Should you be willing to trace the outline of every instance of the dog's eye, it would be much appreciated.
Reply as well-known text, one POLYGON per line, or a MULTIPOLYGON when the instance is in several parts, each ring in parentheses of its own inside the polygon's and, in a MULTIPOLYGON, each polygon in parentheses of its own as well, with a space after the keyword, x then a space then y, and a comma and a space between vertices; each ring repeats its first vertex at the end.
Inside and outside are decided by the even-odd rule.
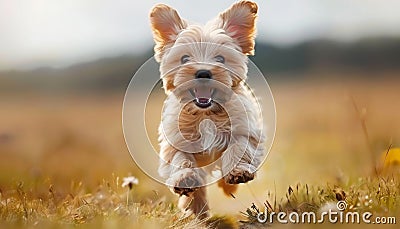
POLYGON ((187 63, 190 59, 191 58, 187 55, 183 55, 181 58, 181 63, 183 64, 187 63))
POLYGON ((223 56, 219 55, 218 54, 215 58, 215 61, 221 63, 225 63, 225 58, 223 56))

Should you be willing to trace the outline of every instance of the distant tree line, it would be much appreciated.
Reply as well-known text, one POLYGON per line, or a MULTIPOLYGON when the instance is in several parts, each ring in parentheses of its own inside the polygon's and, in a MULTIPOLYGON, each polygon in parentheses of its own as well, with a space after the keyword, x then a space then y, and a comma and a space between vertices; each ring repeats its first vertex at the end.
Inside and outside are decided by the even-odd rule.
MULTIPOLYGON (((329 72, 340 72, 351 71, 364 72, 369 74, 359 74, 365 77, 371 77, 375 73, 388 72, 400 72, 400 38, 376 38, 374 39, 364 39, 357 42, 347 43, 342 43, 326 40, 315 40, 287 47, 280 47, 265 43, 258 42, 256 46, 256 55, 249 58, 254 61, 264 74, 284 75, 285 81, 314 70, 321 70, 329 72)), ((43 91, 66 90, 113 90, 126 88, 133 74, 146 60, 152 56, 152 51, 150 47, 147 53, 139 55, 127 55, 111 58, 105 58, 90 62, 77 64, 63 69, 45 68, 40 68, 30 71, 6 71, 0 72, 0 91, 23 90, 39 90, 43 91)), ((280 76, 272 79, 279 80, 280 76)))

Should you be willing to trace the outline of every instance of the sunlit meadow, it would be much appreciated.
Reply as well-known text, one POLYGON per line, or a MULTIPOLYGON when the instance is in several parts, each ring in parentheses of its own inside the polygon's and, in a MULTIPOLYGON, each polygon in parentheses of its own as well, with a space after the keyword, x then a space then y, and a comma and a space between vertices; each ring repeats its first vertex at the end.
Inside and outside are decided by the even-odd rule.
MULTIPOLYGON (((164 186, 148 177, 138 169, 126 148, 122 131, 121 118, 123 93, 83 94, 52 96, 45 94, 3 94, 0 101, 0 227, 11 228, 71 228, 78 225, 85 228, 197 228, 202 227, 239 228, 255 228, 269 226, 256 222, 257 211, 283 211, 287 212, 318 211, 327 204, 343 199, 348 203, 348 209, 361 212, 370 211, 376 216, 399 216, 400 210, 399 154, 400 124, 400 93, 397 80, 381 81, 377 79, 361 82, 354 80, 341 81, 329 80, 309 80, 270 84, 275 98, 277 117, 277 129, 274 144, 255 181, 240 185, 239 191, 231 196, 226 196, 213 184, 208 191, 213 218, 201 222, 193 217, 183 218, 175 205, 177 198, 164 186)), ((154 137, 159 120, 159 107, 150 105, 150 109, 155 109, 149 118, 150 137, 154 137)), ((274 227, 283 226, 277 223, 274 227)))

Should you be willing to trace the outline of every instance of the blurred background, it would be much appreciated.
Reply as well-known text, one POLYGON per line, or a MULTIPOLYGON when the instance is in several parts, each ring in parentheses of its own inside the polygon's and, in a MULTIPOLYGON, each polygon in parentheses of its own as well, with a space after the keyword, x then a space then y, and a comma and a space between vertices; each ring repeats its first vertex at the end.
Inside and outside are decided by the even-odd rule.
MULTIPOLYGON (((154 190, 173 199, 167 188, 147 177, 137 168, 125 145, 121 125, 122 105, 125 91, 133 74, 152 54, 153 43, 148 17, 150 8, 159 1, 97 0, 77 1, 28 0, 14 1, 0 0, 0 190, 7 190, 21 180, 27 183, 50 182, 57 188, 70 187, 71 183, 82 181, 92 190, 104 179, 112 179, 113 175, 122 177, 130 174, 139 177, 140 183, 135 194, 138 201, 152 195, 154 190)), ((213 187, 209 190, 212 208, 218 212, 235 212, 245 209, 254 199, 265 200, 268 190, 279 196, 291 185, 298 183, 320 184, 340 182, 371 174, 389 145, 400 146, 400 27, 399 0, 329 0, 269 0, 259 2, 258 34, 255 56, 251 58, 266 76, 275 98, 277 117, 277 130, 273 147, 256 180, 241 187, 234 202, 213 187), (216 201, 230 204, 228 210, 225 204, 212 205, 216 201)), ((234 1, 162 1, 177 9, 183 18, 202 23, 229 7, 234 1)), ((154 137, 159 120, 159 108, 155 107, 149 123, 154 137)))

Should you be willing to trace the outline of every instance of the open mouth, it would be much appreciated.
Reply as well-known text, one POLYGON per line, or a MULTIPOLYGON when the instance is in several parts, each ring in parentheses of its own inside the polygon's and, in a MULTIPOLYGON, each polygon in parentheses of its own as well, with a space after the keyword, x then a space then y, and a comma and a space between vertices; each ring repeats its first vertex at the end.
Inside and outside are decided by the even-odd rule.
POLYGON ((214 91, 215 90, 205 87, 198 87, 200 88, 195 88, 190 90, 190 92, 194 98, 193 101, 198 107, 202 108, 206 108, 211 106, 213 102, 212 95, 213 97, 214 91))

